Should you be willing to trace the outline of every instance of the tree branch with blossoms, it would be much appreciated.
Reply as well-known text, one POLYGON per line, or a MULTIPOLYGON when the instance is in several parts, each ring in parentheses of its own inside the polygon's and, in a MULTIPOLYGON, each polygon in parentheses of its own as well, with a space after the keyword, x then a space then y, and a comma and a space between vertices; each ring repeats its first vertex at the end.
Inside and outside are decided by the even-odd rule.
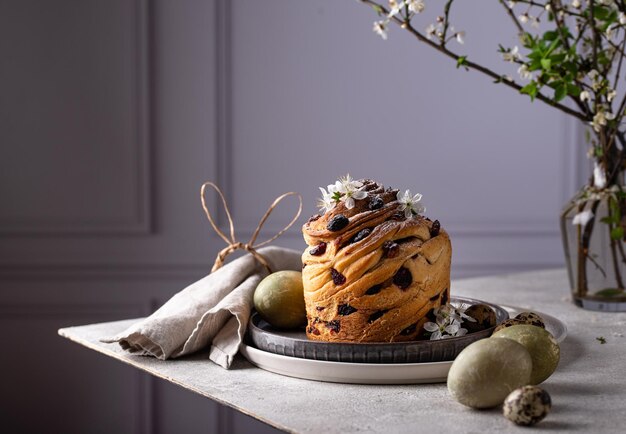
POLYGON ((423 43, 455 61, 457 68, 476 71, 507 87, 557 109, 583 122, 588 128, 587 134, 590 145, 588 156, 593 161, 594 169, 587 185, 563 213, 576 209, 578 213, 573 223, 581 226, 579 230, 578 278, 581 296, 587 286, 585 264, 587 260, 595 263, 588 250, 594 223, 593 217, 601 200, 607 200, 610 215, 600 220, 609 228, 614 267, 620 289, 624 286, 618 264, 618 252, 622 263, 626 265, 626 253, 621 241, 626 241, 626 191, 623 185, 623 174, 626 170, 626 136, 622 124, 626 115, 626 90, 617 88, 622 84, 623 65, 626 54, 626 0, 498 0, 510 20, 519 39, 519 46, 498 46, 497 51, 504 62, 518 66, 519 79, 515 80, 504 72, 498 72, 449 47, 449 43, 455 41, 462 46, 466 38, 465 32, 455 30, 451 18, 455 0, 440 0, 441 12, 432 19, 420 24, 425 12, 436 0, 388 0, 386 5, 374 0, 359 0, 374 9, 380 18, 372 29, 384 39, 388 39, 389 25, 394 23, 423 43))
POLYGON ((465 39, 465 31, 455 31, 450 18, 455 0, 445 0, 441 14, 421 32, 415 22, 427 9, 428 0, 389 0, 388 5, 372 0, 359 0, 370 6, 383 18, 374 23, 374 30, 386 40, 391 23, 398 25, 423 43, 456 61, 457 67, 477 71, 499 83, 559 110, 592 127, 596 137, 592 142, 592 155, 605 172, 609 186, 615 183, 625 157, 623 150, 626 140, 619 128, 626 109, 626 94, 615 112, 614 105, 626 48, 626 5, 624 1, 610 0, 546 0, 499 1, 514 25, 525 53, 521 52, 518 46, 510 47, 499 46, 499 53, 504 61, 519 65, 520 82, 449 48, 449 42, 455 40, 462 45, 465 39), (539 31, 544 22, 549 28, 539 31), (545 92, 546 88, 552 92, 551 96, 545 92))

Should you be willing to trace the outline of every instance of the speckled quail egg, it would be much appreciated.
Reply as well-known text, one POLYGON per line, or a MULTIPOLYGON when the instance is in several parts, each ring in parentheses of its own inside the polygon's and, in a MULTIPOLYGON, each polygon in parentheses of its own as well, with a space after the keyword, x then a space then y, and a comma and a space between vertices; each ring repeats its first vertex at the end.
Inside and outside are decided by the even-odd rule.
POLYGON ((515 389, 529 383, 532 366, 532 358, 524 346, 510 339, 497 339, 489 338, 477 341, 466 347, 453 362, 448 375, 447 382, 448 389, 454 399, 464 405, 474 408, 488 408, 500 405, 508 394, 515 389))
POLYGON ((514 319, 522 322, 526 324, 537 326, 545 329, 545 321, 537 314, 533 312, 521 312, 520 314, 516 315, 514 319))
POLYGON ((507 396, 504 402, 503 409, 503 413, 506 418, 517 425, 528 426, 536 424, 544 418, 551 411, 551 399, 549 394, 544 390, 536 386, 525 386, 515 390, 507 396))
POLYGON ((484 304, 475 304, 466 309, 465 314, 474 319, 475 323, 468 320, 463 321, 463 327, 467 329, 469 333, 472 333, 492 327, 496 325, 496 314, 492 308, 484 304))
POLYGON ((544 381, 556 370, 560 357, 560 349, 558 344, 552 335, 547 331, 539 327, 525 324, 512 326, 495 332, 490 339, 495 339, 504 338, 516 341, 525 347, 530 354, 532 359, 532 372, 530 380, 527 384, 539 384, 544 381))
POLYGON ((523 324, 524 323, 519 320, 515 319, 507 319, 501 323, 494 329, 494 333, 495 333, 505 328, 511 327, 511 326, 523 324))

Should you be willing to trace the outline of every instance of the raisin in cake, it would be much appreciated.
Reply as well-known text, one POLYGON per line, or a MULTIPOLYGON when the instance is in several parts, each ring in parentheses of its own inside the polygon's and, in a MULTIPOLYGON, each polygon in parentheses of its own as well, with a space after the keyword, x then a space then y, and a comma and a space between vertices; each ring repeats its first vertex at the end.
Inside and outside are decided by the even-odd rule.
POLYGON ((362 180, 357 182, 360 199, 354 201, 350 210, 344 201, 339 201, 322 215, 313 216, 303 227, 303 234, 308 247, 303 254, 303 281, 308 323, 306 333, 311 340, 355 342, 386 342, 416 340, 430 311, 449 300, 451 245, 448 234, 441 228, 439 222, 405 211, 398 199, 398 190, 386 189, 372 180, 362 180))

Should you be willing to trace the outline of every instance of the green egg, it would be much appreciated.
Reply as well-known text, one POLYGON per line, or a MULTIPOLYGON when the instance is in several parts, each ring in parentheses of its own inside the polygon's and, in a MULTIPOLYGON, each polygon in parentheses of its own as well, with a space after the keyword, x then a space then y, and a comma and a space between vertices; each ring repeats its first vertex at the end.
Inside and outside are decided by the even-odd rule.
POLYGON ((306 324, 306 314, 302 278, 302 273, 297 271, 279 271, 269 275, 262 280, 255 290, 253 300, 255 308, 263 319, 273 326, 280 328, 295 328, 306 324))
POLYGON ((556 370, 560 357, 560 348, 554 337, 547 331, 537 326, 525 325, 515 325, 498 331, 493 334, 491 338, 506 338, 517 342, 524 346, 531 355, 533 366, 531 377, 529 384, 535 385, 543 382, 556 370))
POLYGON ((448 390, 455 399, 462 404, 474 408, 490 408, 502 404, 505 398, 515 389, 528 384, 532 370, 531 356, 523 345, 508 339, 482 339, 466 347, 455 359, 449 371, 447 382, 448 390))

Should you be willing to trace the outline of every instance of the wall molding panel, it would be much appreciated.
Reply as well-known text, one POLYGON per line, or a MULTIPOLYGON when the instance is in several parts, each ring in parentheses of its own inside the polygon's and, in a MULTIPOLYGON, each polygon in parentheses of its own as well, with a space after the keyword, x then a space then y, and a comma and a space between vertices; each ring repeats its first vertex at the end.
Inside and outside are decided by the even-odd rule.
MULTIPOLYGON (((130 218, 88 218, 70 218, 56 219, 46 215, 44 209, 36 215, 18 218, 0 218, 0 237, 48 237, 71 236, 89 237, 150 235, 153 231, 152 222, 152 204, 151 175, 152 171, 151 126, 151 39, 151 0, 129 0, 129 6, 132 16, 130 33, 133 39, 128 42, 129 51, 127 61, 132 69, 132 81, 129 98, 133 139, 132 144, 132 183, 131 187, 133 199, 128 211, 130 218)), ((85 206, 99 198, 86 196, 82 200, 85 206)))

